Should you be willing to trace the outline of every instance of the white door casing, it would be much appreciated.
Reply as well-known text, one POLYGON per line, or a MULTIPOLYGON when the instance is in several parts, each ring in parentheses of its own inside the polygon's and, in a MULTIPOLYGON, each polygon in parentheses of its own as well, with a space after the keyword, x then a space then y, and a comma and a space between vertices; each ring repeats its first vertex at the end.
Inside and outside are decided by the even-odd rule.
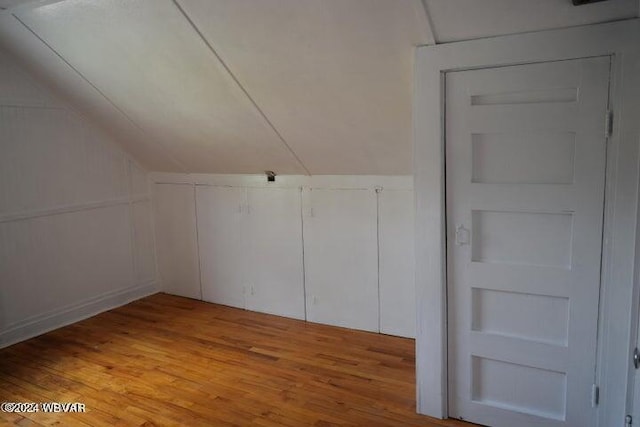
POLYGON ((592 406, 592 390, 595 374, 606 153, 605 119, 608 103, 610 57, 595 58, 446 73, 446 160, 449 345, 449 415, 493 426, 595 426, 595 410, 592 406))

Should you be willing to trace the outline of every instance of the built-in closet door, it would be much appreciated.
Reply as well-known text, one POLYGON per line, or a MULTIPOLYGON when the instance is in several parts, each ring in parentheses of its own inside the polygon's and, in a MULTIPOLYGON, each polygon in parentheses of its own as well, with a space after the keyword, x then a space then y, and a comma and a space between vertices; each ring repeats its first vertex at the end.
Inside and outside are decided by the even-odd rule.
POLYGON ((245 308, 245 292, 246 286, 243 275, 249 264, 249 258, 244 248, 245 231, 243 227, 245 212, 247 208, 245 198, 245 189, 228 187, 204 186, 196 186, 199 253, 203 300, 215 303, 241 308, 245 308))
POLYGON ((307 301, 307 320, 315 322, 371 331, 379 331, 379 322, 377 270, 377 230, 376 197, 374 190, 313 189, 304 191, 304 246, 307 301))
POLYGON ((379 253, 380 313, 380 333, 415 338, 416 325, 414 263, 415 263, 414 217, 413 190, 392 190, 384 189, 378 195, 379 253))
POLYGON ((246 251, 248 262, 242 269, 246 274, 246 281, 248 288, 246 309, 300 319, 305 319, 304 294, 304 281, 302 247, 301 194, 300 188, 247 188, 248 204, 246 219, 247 244, 246 251))

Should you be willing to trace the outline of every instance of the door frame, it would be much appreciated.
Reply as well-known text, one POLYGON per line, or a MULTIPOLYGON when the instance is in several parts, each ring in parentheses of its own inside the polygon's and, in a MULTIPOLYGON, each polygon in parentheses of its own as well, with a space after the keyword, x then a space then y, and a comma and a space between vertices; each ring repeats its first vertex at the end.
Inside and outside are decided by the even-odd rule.
POLYGON ((605 196, 605 213, 599 330, 596 378, 600 389, 598 426, 622 425, 632 400, 631 353, 635 344, 633 319, 637 316, 640 293, 633 274, 640 263, 635 257, 638 202, 640 107, 640 50, 636 47, 640 37, 640 18, 618 22, 505 36, 416 48, 413 116, 414 144, 414 185, 416 201, 416 284, 417 320, 416 353, 417 409, 419 413, 441 418, 448 417, 446 236, 445 173, 444 79, 445 72, 603 56, 612 56, 610 103, 614 116, 613 132, 608 142, 605 196))

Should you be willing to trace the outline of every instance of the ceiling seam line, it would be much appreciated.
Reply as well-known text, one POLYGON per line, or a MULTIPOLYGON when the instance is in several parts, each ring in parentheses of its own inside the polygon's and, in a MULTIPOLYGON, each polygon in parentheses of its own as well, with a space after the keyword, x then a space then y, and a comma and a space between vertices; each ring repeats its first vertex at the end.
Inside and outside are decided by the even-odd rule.
MULTIPOLYGON (((133 126, 144 135, 148 135, 148 133, 143 129, 126 113, 113 101, 66 59, 55 49, 14 13, 10 14, 26 29, 32 34, 51 51, 71 69, 87 83, 133 126)), ((181 169, 184 173, 188 173, 188 170, 182 162, 175 158, 175 156, 171 154, 171 150, 166 147, 162 142, 154 138, 155 143, 162 147, 170 161, 171 161, 181 169)))
POLYGON ((433 45, 439 44, 437 42, 437 41, 432 19, 427 6, 426 0, 420 0, 425 15, 427 26, 427 31, 430 37, 430 42, 431 40, 433 45))
POLYGON ((304 170, 309 175, 311 175, 310 171, 291 147, 266 114, 249 93, 217 51, 205 36, 181 5, 178 0, 172 0, 175 5, 197 34, 207 47, 220 63, 228 74, 244 94, 261 116, 275 133, 281 142, 304 170))

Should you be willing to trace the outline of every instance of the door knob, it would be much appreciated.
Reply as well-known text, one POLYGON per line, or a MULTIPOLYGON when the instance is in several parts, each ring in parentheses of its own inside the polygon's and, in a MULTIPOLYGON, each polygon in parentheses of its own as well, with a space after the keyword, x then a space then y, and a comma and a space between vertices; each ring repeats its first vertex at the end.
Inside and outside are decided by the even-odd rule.
POLYGON ((463 226, 464 225, 459 225, 456 229, 455 236, 455 240, 456 244, 460 246, 464 245, 468 245, 470 240, 470 231, 463 226))

